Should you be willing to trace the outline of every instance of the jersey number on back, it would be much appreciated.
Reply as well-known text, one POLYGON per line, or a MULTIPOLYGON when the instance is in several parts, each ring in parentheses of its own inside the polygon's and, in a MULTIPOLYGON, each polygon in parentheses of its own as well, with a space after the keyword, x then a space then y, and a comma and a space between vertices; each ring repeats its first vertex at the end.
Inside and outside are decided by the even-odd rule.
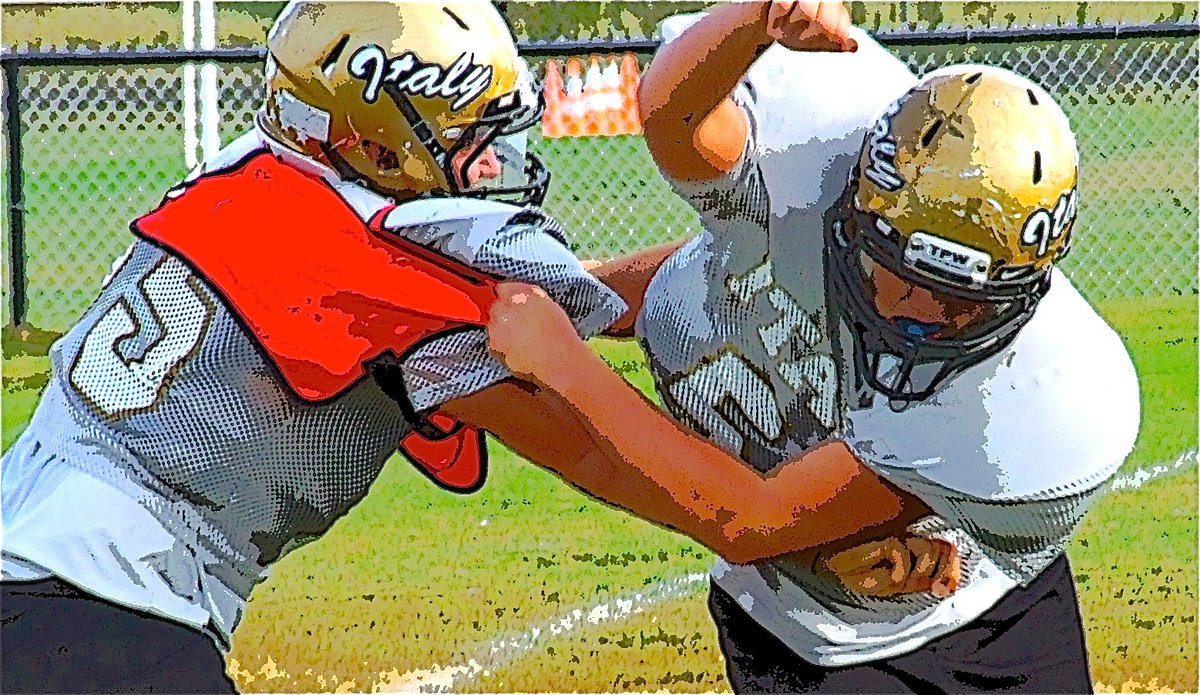
POLYGON ((136 284, 137 294, 122 295, 100 318, 86 335, 69 375, 70 382, 79 394, 97 411, 108 417, 123 417, 149 408, 155 404, 173 375, 198 345, 211 320, 215 306, 184 264, 175 258, 168 258, 158 264, 136 284))

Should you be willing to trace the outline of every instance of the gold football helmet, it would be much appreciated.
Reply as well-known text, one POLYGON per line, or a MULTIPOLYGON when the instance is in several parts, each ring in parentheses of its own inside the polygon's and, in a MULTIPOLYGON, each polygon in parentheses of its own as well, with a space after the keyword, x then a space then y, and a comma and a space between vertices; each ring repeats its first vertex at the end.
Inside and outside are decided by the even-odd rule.
POLYGON ((333 166, 343 178, 355 179, 380 192, 402 199, 425 195, 500 197, 519 204, 539 204, 550 178, 541 163, 525 150, 524 132, 539 119, 543 104, 502 17, 488 2, 293 2, 282 13, 268 36, 267 96, 257 120, 266 133, 286 146, 333 166), (470 174, 473 164, 495 154, 503 173, 482 181, 470 174))
POLYGON ((945 378, 997 352, 1011 342, 1049 288, 1051 264, 1068 253, 1077 206, 1078 152, 1066 115, 1046 91, 1026 79, 1001 68, 961 65, 932 72, 888 109, 867 134, 843 206, 844 219, 832 226, 833 274, 860 345, 861 367, 873 387, 902 402, 927 398, 945 378), (988 308, 970 327, 950 336, 945 330, 880 318, 866 288, 864 256, 911 283, 951 297, 981 303, 988 308), (899 363, 881 369, 881 355, 890 353, 899 363))

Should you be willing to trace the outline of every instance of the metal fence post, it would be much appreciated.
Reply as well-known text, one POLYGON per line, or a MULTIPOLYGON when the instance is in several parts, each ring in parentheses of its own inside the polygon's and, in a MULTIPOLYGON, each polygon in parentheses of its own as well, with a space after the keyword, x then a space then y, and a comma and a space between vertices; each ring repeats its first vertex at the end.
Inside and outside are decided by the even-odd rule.
POLYGON ((21 63, 12 60, 3 62, 5 93, 3 106, 8 154, 7 161, 7 172, 10 230, 9 228, 10 319, 13 325, 24 324, 26 316, 26 263, 24 243, 24 212, 23 179, 21 149, 21 122, 19 73, 21 63))

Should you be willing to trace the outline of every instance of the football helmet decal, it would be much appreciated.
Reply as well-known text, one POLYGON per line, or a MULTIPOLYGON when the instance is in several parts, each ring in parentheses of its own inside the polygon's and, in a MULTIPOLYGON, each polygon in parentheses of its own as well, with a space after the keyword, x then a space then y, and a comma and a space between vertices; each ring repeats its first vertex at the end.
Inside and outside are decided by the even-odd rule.
POLYGON ((378 99, 381 85, 386 81, 400 91, 412 96, 453 98, 449 105, 451 111, 458 111, 480 95, 492 82, 493 70, 492 66, 482 66, 474 64, 472 53, 462 53, 444 72, 437 63, 423 63, 411 50, 389 60, 381 47, 374 44, 362 47, 352 55, 349 64, 349 74, 364 80, 363 99, 373 105, 378 99))
POLYGON ((947 378, 1010 344, 1049 288, 1051 265, 1068 253, 1077 206, 1078 153, 1067 118, 1048 93, 1028 80, 1003 69, 974 65, 958 65, 933 72, 890 107, 869 132, 830 230, 831 277, 858 345, 859 369, 872 387, 898 402, 926 399, 947 378), (865 258, 908 282, 947 297, 982 304, 987 309, 967 327, 954 332, 908 320, 884 319, 875 308, 865 258))
POLYGON ((283 12, 268 36, 267 95, 257 121, 266 133, 283 145, 331 165, 342 176, 400 200, 423 196, 465 196, 494 198, 520 205, 541 204, 550 178, 543 164, 525 147, 526 130, 538 122, 544 105, 528 69, 518 55, 507 24, 489 2, 386 2, 352 3, 293 2, 283 12), (489 161, 489 175, 471 174, 474 164, 489 161))

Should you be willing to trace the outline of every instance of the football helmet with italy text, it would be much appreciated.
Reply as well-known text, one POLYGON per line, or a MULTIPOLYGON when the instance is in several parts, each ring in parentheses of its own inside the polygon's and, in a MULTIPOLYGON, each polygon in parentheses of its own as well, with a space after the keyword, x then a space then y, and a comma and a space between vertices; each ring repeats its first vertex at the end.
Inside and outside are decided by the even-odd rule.
POLYGON ((267 95, 257 121, 269 137, 331 166, 342 176, 400 200, 425 195, 473 196, 495 198, 522 205, 541 203, 550 176, 540 162, 525 149, 526 130, 537 122, 543 106, 540 95, 502 17, 489 2, 293 2, 284 9, 268 36, 267 95), (469 176, 473 163, 492 157, 493 176, 469 176))

